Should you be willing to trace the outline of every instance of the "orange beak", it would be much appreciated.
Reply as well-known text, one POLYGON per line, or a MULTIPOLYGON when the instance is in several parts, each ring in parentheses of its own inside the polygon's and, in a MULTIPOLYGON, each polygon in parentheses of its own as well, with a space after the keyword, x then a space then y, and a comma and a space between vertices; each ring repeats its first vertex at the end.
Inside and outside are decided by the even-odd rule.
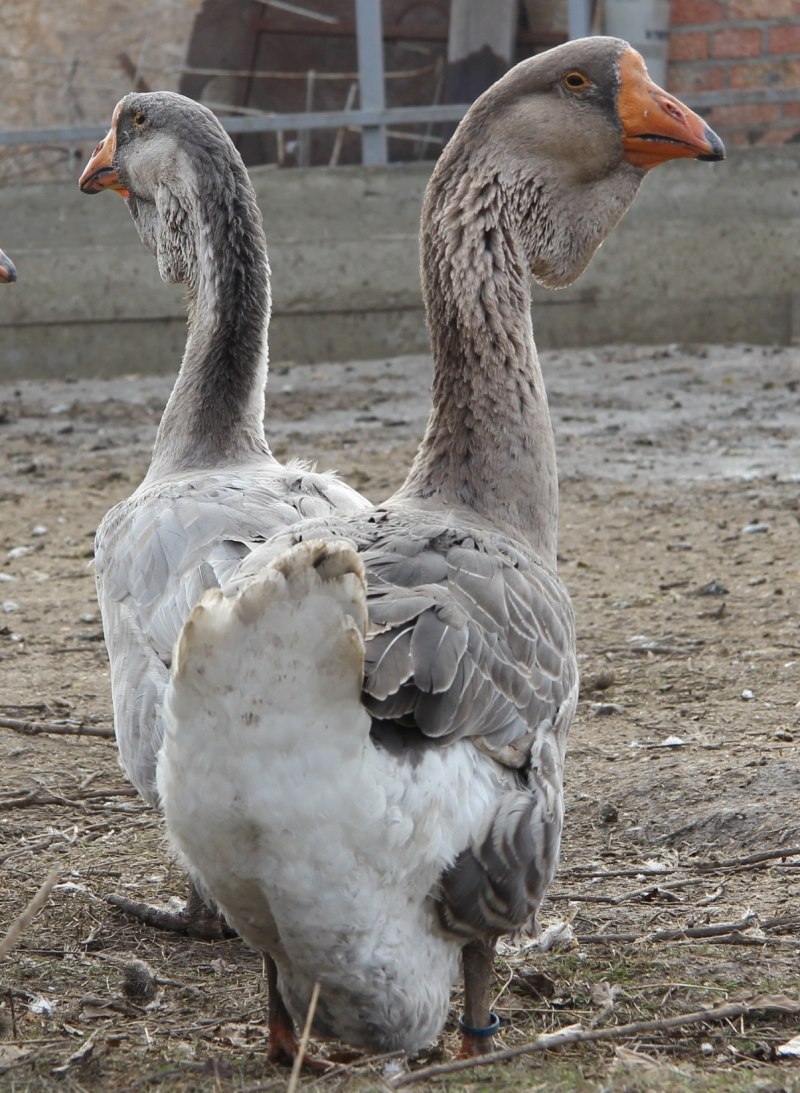
POLYGON ((634 49, 628 49, 620 59, 621 82, 617 100, 618 111, 623 127, 624 159, 645 170, 672 159, 687 158, 715 161, 725 159, 725 149, 721 140, 700 117, 653 82, 648 75, 642 57, 634 49))
POLYGON ((17 277, 16 269, 13 263, 4 252, 0 249, 0 283, 8 283, 16 281, 17 277))
POLYGON ((79 185, 82 192, 88 194, 95 194, 107 189, 115 190, 124 198, 130 197, 129 192, 122 184, 117 170, 112 163, 116 150, 116 133, 120 104, 114 110, 111 128, 101 143, 96 147, 79 180, 79 185))

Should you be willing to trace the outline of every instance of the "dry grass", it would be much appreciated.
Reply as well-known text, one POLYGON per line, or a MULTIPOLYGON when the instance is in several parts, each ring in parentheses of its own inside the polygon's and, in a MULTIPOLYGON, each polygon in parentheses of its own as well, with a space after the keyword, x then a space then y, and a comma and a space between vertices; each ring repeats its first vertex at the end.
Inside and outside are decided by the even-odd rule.
MULTIPOLYGON (((599 1029, 663 1019, 733 1000, 785 994, 797 1002, 800 943, 800 788, 798 682, 797 484, 769 476, 746 482, 601 478, 588 472, 602 460, 596 434, 583 457, 587 473, 567 475, 562 490, 562 571, 576 602, 585 688, 571 745, 567 776, 568 815, 562 869, 541 913, 542 927, 565 920, 578 940, 555 952, 505 947, 496 960, 497 1009, 504 1021, 498 1046, 512 1048, 573 1024, 599 1029), (717 937, 693 936, 710 924, 730 927, 717 937), (743 526, 759 521, 768 531, 742 534, 743 526)), ((159 935, 127 922, 104 899, 113 890, 154 902, 183 894, 183 878, 164 848, 160 821, 134 796, 118 769, 114 744, 104 736, 32 734, 0 727, 0 936, 17 920, 53 867, 60 881, 0 964, 0 1088, 18 1093, 143 1090, 251 1092, 286 1089, 290 1074, 265 1062, 265 982, 260 958, 236 942, 210 944, 159 935), (131 975, 134 962, 144 961, 153 975, 131 975)), ((11 414, 0 545, 4 553, 23 543, 34 549, 0 568, 16 581, 2 585, 2 599, 19 602, 0 635, 0 721, 109 728, 108 677, 88 564, 93 527, 105 508, 139 479, 157 410, 145 388, 140 403, 120 418, 121 402, 77 401, 69 413, 71 429, 56 439, 47 400, 11 414), (105 413, 113 446, 94 446, 105 413)), ((798 1015, 760 1011, 744 1017, 632 1034, 619 1043, 579 1043, 421 1082, 416 1089, 622 1093, 773 1093, 800 1090, 800 1065, 776 1050, 798 1032, 798 1015)), ((326 465, 340 440, 345 474, 360 467, 368 488, 381 494, 407 462, 418 426, 417 418, 376 443, 376 433, 330 435, 315 452, 326 465)), ((385 1089, 408 1068, 404 1061, 358 1057, 323 1077, 303 1075, 298 1088, 330 1093, 385 1089)), ((437 1047, 409 1065, 412 1070, 450 1061, 457 1047, 455 995, 451 1021, 437 1047)), ((660 437, 647 458, 704 443, 703 420, 695 433, 660 437)), ((748 417, 727 416, 732 446, 748 443, 748 417)), ((721 386, 718 398, 750 399, 742 371, 735 393, 721 386)), ((321 410, 307 391, 309 421, 321 410)), ((315 1054, 335 1053, 334 1046, 311 1043, 315 1054)))

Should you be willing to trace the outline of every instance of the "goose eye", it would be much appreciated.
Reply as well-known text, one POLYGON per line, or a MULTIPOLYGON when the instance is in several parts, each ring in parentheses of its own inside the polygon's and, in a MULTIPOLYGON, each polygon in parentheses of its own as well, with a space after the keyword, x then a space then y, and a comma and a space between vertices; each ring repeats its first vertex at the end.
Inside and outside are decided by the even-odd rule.
POLYGON ((585 75, 578 71, 572 71, 565 75, 564 79, 564 83, 566 87, 572 90, 578 90, 583 89, 589 86, 589 81, 585 75))
POLYGON ((138 126, 142 126, 146 123, 147 119, 146 114, 141 111, 137 111, 133 117, 133 122, 138 126))

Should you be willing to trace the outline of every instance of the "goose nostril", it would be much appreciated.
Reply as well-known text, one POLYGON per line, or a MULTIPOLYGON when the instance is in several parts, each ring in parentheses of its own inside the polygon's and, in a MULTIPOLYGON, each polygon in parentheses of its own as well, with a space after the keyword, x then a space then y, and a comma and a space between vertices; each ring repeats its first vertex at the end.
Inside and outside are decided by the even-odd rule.
POLYGON ((684 112, 676 103, 667 100, 661 103, 663 110, 668 114, 679 121, 683 121, 685 116, 684 112))

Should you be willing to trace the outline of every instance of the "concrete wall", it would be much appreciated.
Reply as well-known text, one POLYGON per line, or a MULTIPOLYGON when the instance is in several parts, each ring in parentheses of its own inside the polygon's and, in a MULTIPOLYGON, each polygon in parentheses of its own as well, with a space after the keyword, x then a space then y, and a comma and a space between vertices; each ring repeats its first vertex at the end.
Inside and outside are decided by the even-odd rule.
MULTIPOLYGON (((647 178, 637 201, 576 285, 556 293, 534 287, 534 326, 540 347, 625 342, 652 343, 682 341, 787 343, 800 339, 800 299, 797 274, 800 243, 800 146, 736 151, 728 162, 713 166, 683 161, 660 167, 647 178)), ((0 289, 0 374, 4 378, 172 371, 180 359, 186 330, 181 288, 161 283, 154 260, 142 249, 122 201, 114 195, 81 196, 76 184, 42 183, 0 189, 0 243, 18 265, 19 282, 0 289)), ((419 293, 416 226, 428 167, 407 166, 376 169, 254 170, 253 177, 265 218, 273 273, 274 315, 271 339, 273 362, 334 360, 424 351, 428 345, 419 293)))

